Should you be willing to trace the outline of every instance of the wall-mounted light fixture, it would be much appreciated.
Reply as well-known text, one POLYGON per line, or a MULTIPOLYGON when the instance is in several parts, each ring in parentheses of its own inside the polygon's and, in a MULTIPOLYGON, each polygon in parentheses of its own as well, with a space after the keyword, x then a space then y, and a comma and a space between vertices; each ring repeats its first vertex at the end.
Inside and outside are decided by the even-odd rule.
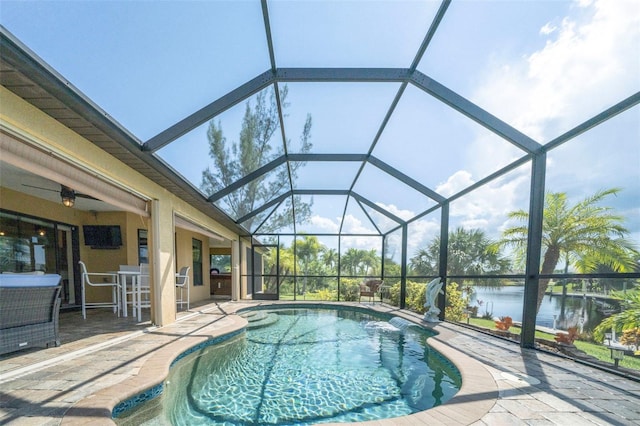
POLYGON ((75 202, 76 195, 74 190, 66 186, 62 185, 60 193, 63 205, 67 207, 73 207, 75 202))

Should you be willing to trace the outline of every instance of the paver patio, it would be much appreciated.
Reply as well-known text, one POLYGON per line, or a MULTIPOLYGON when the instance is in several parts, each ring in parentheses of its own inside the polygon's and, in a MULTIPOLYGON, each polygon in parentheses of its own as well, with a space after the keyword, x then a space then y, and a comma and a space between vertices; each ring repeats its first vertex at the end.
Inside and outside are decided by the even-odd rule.
MULTIPOLYGON (((104 310, 94 310, 84 322, 78 312, 63 313, 61 320, 62 347, 18 352, 0 357, 0 423, 14 425, 41 425, 110 423, 98 403, 100 396, 121 388, 142 379, 141 371, 149 370, 149 360, 164 358, 186 336, 205 338, 226 331, 240 318, 233 312, 258 302, 209 302, 188 312, 181 312, 176 323, 160 328, 151 326, 149 322, 137 323, 131 319, 116 318, 104 310)), ((366 423, 380 425, 418 424, 533 425, 640 425, 640 382, 624 378, 550 354, 521 348, 516 344, 449 323, 441 323, 434 328, 441 333, 430 343, 456 363, 463 375, 463 393, 443 406, 406 418, 366 423)), ((373 309, 393 312, 419 322, 420 316, 376 303, 373 309)))

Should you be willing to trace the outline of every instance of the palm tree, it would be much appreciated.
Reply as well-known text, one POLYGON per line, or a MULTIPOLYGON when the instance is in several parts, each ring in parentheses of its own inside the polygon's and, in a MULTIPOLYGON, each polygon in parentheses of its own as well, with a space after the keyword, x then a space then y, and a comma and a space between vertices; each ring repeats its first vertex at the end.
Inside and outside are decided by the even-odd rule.
POLYGON ((607 331, 614 329, 618 333, 630 330, 640 328, 640 290, 635 290, 624 293, 620 292, 612 292, 612 296, 620 300, 624 308, 621 312, 609 317, 605 319, 594 329, 593 333, 595 341, 602 341, 607 331))
MULTIPOLYGON (((500 256, 499 251, 491 249, 492 243, 481 229, 466 229, 459 227, 454 231, 449 233, 447 274, 460 276, 469 275, 499 274, 509 271, 509 261, 500 256)), ((410 259, 410 266, 415 274, 431 276, 439 275, 440 237, 435 237, 427 248, 422 248, 417 251, 415 256, 410 259)), ((488 281, 474 279, 476 283, 488 285, 488 281)))
POLYGON ((317 237, 313 236, 303 236, 303 238, 296 240, 296 256, 301 266, 304 276, 302 294, 305 294, 307 289, 307 276, 309 272, 311 263, 316 260, 322 248, 322 246, 317 237))
MULTIPOLYGON (((624 218, 612 212, 612 208, 599 205, 606 197, 617 194, 621 189, 618 188, 599 191, 574 205, 568 203, 566 193, 556 193, 550 192, 546 194, 543 219, 542 244, 544 254, 540 273, 544 275, 553 273, 560 259, 567 259, 570 264, 584 272, 593 271, 599 265, 607 265, 617 272, 628 272, 634 269, 634 260, 637 256, 637 252, 631 243, 623 238, 629 232, 623 225, 624 218)), ((503 238, 496 246, 513 246, 516 250, 516 255, 520 260, 524 259, 527 246, 528 222, 529 215, 524 209, 509 213, 509 218, 517 221, 522 224, 503 230, 503 238)), ((546 278, 539 281, 537 308, 538 312, 550 280, 546 278)))
POLYGON ((349 248, 341 257, 340 261, 342 271, 347 273, 349 275, 354 276, 358 275, 359 267, 362 262, 364 258, 365 251, 353 248, 349 248))
POLYGON ((381 262, 381 257, 377 254, 375 249, 371 249, 373 250, 364 251, 360 266, 361 268, 361 272, 365 275, 376 275, 379 273, 381 262))
POLYGON ((417 275, 438 275, 439 273, 440 238, 436 237, 427 247, 423 247, 418 249, 415 254, 410 260, 410 266, 413 273, 417 275))
POLYGON ((279 247, 271 247, 264 255, 265 270, 268 271, 268 275, 265 280, 265 291, 274 292, 278 283, 277 277, 279 276, 281 282, 288 276, 292 275, 294 268, 294 258, 292 250, 286 248, 283 244, 279 247))
POLYGON ((338 253, 336 249, 330 248, 325 248, 322 253, 322 261, 325 267, 328 268, 328 273, 331 275, 336 273, 336 267, 338 259, 338 253))

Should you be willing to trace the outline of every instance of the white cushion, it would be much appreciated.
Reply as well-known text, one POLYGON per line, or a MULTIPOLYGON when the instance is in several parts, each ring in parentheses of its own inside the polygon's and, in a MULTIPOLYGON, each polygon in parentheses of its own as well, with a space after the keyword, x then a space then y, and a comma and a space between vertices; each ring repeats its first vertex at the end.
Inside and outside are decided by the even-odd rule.
POLYGON ((50 287, 59 285, 62 276, 56 274, 32 275, 22 274, 0 274, 0 287, 50 287))

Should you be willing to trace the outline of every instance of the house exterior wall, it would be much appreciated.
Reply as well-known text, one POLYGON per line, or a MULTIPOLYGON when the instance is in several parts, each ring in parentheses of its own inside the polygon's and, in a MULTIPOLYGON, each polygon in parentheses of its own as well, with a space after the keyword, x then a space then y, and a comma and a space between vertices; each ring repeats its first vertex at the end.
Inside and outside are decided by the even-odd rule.
POLYGON ((185 266, 191 267, 189 272, 190 300, 191 303, 205 300, 210 298, 209 287, 209 274, 210 262, 207 254, 209 249, 208 244, 208 237, 201 234, 179 228, 176 228, 176 247, 177 258, 176 271, 185 266), (194 280, 193 260, 192 251, 192 239, 196 239, 201 241, 203 245, 202 271, 203 281, 202 285, 196 286, 194 280))
MULTIPOLYGON (((174 249, 179 248, 179 257, 184 255, 182 246, 175 246, 173 219, 175 213, 190 217, 229 240, 238 240, 238 235, 213 220, 203 213, 101 149, 0 85, 0 128, 56 154, 71 163, 92 170, 96 175, 116 183, 149 200, 154 200, 156 217, 144 218, 132 213, 122 212, 99 212, 97 223, 121 224, 126 242, 125 248, 111 252, 107 255, 103 253, 98 254, 84 246, 81 235, 80 254, 91 270, 112 270, 120 264, 137 264, 137 229, 148 229, 150 262, 155 264, 152 268, 154 306, 151 317, 156 325, 164 325, 175 321, 175 264, 174 249)), ((90 213, 67 208, 53 203, 44 203, 39 199, 28 200, 25 195, 2 188, 0 204, 3 208, 52 219, 78 226, 96 222, 90 213)), ((208 239, 203 237, 203 250, 208 268, 208 239)), ((197 290, 191 296, 195 300, 205 296, 197 290)), ((190 244, 186 253, 191 254, 190 244)))

